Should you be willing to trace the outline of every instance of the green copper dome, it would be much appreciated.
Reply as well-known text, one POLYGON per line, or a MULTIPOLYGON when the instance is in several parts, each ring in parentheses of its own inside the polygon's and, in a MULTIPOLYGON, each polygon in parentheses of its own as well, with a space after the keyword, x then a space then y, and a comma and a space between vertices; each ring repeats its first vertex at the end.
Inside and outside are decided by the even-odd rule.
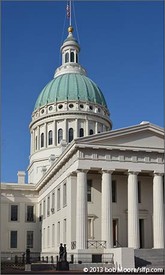
POLYGON ((49 82, 44 88, 41 92, 37 100, 35 105, 35 109, 41 108, 40 107, 50 103, 54 103, 64 101, 84 101, 99 104, 107 108, 106 102, 104 97, 101 91, 97 85, 90 79, 84 75, 77 73, 67 73, 58 76, 49 82))

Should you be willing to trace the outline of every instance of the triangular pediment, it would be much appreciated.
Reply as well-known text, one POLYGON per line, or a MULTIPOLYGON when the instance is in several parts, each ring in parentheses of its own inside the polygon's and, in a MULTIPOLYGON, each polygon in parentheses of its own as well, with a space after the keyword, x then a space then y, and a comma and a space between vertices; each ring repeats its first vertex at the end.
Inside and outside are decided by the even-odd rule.
POLYGON ((78 143, 86 143, 89 145, 96 145, 126 147, 141 148, 162 149, 164 148, 164 133, 163 129, 155 125, 153 125, 149 123, 145 124, 139 124, 139 125, 112 131, 107 132, 80 139, 78 143))

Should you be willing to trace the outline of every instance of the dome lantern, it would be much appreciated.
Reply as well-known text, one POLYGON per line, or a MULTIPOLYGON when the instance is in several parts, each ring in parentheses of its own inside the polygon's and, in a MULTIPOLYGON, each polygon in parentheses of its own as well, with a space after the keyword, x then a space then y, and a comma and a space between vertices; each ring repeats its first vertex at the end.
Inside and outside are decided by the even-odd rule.
POLYGON ((54 78, 62 74, 71 73, 79 73, 85 75, 86 75, 86 71, 79 63, 79 58, 80 46, 78 42, 73 35, 73 27, 71 26, 69 26, 68 31, 68 35, 66 39, 64 41, 60 49, 61 50, 62 58, 62 65, 56 69, 54 76, 54 78))
POLYGON ((78 54, 80 51, 80 47, 76 39, 74 38, 73 33, 73 28, 71 25, 68 29, 68 36, 61 47, 62 59, 62 65, 66 64, 67 63, 78 63, 78 54))

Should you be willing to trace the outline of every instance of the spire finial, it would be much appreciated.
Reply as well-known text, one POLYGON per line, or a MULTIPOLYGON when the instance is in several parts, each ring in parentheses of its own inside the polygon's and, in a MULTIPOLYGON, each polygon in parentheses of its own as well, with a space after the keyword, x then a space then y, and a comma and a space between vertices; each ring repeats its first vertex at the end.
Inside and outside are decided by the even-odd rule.
POLYGON ((74 29, 72 28, 74 27, 70 26, 68 28, 68 33, 72 33, 74 29))

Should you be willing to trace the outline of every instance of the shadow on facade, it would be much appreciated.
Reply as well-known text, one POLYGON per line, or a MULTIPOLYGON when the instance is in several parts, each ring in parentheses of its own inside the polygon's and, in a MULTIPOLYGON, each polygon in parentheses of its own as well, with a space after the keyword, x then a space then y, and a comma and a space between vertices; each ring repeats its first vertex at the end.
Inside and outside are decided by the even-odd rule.
POLYGON ((135 265, 136 269, 138 267, 145 267, 152 264, 150 261, 147 261, 141 258, 135 256, 135 265))

